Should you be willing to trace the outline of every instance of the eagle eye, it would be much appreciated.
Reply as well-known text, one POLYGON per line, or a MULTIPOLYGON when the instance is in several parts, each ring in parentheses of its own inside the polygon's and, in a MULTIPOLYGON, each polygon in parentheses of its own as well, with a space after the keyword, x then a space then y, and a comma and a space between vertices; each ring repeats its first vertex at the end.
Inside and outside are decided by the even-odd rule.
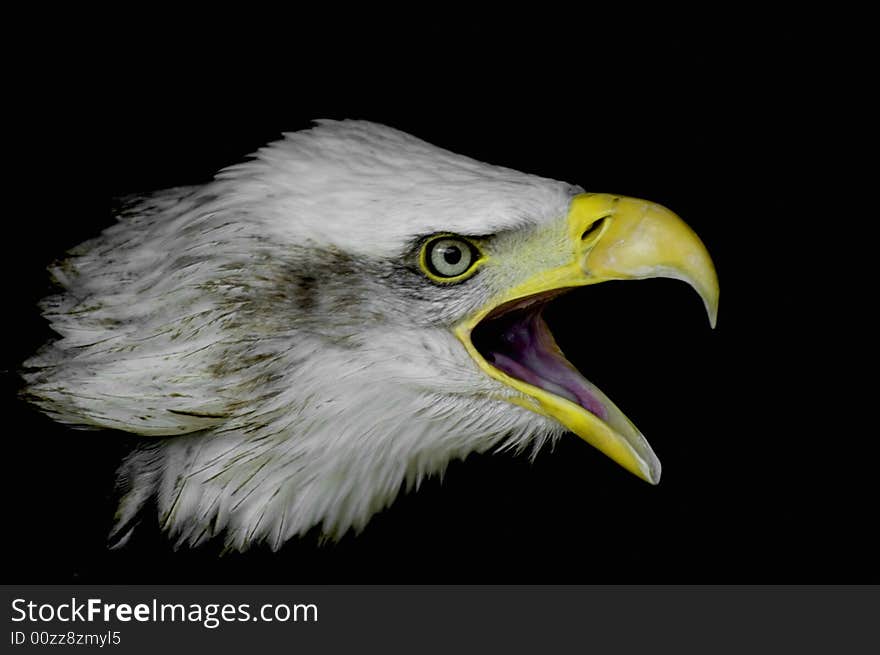
POLYGON ((441 235, 428 240, 424 245, 421 252, 420 263, 423 270, 432 280, 444 283, 458 282, 468 278, 478 268, 478 264, 482 261, 481 253, 474 244, 464 238, 452 235, 441 235))

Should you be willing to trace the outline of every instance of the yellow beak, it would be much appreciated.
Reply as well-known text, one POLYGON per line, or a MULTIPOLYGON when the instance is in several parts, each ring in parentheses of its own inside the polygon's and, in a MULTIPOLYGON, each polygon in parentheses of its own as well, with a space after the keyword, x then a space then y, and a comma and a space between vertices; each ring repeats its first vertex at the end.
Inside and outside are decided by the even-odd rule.
POLYGON ((616 279, 638 279, 662 277, 678 279, 689 283, 703 299, 712 328, 716 324, 719 293, 717 276, 709 254, 699 238, 683 220, 664 207, 647 201, 604 194, 582 194, 573 199, 568 218, 572 238, 590 232, 577 248, 576 258, 587 284, 616 279), (594 230, 597 215, 603 215, 607 224, 594 230))
MULTIPOLYGON (((717 277, 709 254, 697 235, 676 215, 662 206, 642 200, 606 194, 581 194, 573 198, 566 221, 567 263, 543 271, 499 296, 455 329, 457 335, 483 371, 517 391, 509 400, 542 415, 551 417, 639 477, 653 484, 659 483, 661 471, 660 462, 640 432, 601 391, 581 377, 581 384, 585 392, 603 408, 602 417, 567 398, 509 375, 486 361, 471 341, 472 330, 495 309, 534 296, 610 280, 668 277, 686 281, 702 296, 712 327, 716 323, 719 291, 717 277)), ((564 362, 564 358, 548 332, 549 345, 564 362)))

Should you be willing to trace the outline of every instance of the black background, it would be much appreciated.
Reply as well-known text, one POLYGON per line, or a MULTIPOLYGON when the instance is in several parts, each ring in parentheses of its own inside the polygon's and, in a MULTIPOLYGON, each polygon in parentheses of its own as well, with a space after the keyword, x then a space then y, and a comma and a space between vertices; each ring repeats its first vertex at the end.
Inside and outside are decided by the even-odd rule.
POLYGON ((18 208, 8 218, 4 385, 7 578, 15 582, 556 583, 769 583, 878 582, 872 462, 876 447, 869 425, 849 426, 861 406, 856 398, 840 399, 846 375, 833 369, 853 335, 840 309, 847 266, 834 236, 841 211, 825 174, 839 121, 826 112, 825 97, 840 75, 794 26, 763 31, 711 28, 698 40, 686 30, 593 40, 598 28, 576 32, 577 17, 560 16, 552 29, 495 32, 493 41, 473 26, 392 42, 368 35, 354 46, 342 37, 309 47, 299 38, 272 42, 271 52, 222 40, 184 58, 167 52, 163 38, 102 43, 92 53, 54 51, 49 64, 18 70, 24 117, 8 129, 25 146, 17 164, 22 177, 7 192, 18 208), (696 229, 715 260, 722 288, 718 328, 711 332, 696 294, 680 283, 664 280, 601 285, 562 299, 549 318, 560 343, 574 363, 621 407, 646 435, 663 463, 663 482, 654 488, 638 480, 570 434, 534 461, 506 454, 470 457, 375 517, 363 534, 319 547, 316 536, 289 543, 280 553, 220 554, 220 544, 174 553, 159 533, 145 530, 123 551, 107 552, 104 541, 113 513, 113 472, 130 441, 125 435, 76 432, 60 427, 16 400, 15 367, 51 335, 34 304, 49 290, 45 267, 54 257, 111 224, 111 198, 122 194, 204 181, 265 143, 320 117, 369 119, 388 124, 477 159, 579 184, 587 189, 648 198, 672 208, 696 229))

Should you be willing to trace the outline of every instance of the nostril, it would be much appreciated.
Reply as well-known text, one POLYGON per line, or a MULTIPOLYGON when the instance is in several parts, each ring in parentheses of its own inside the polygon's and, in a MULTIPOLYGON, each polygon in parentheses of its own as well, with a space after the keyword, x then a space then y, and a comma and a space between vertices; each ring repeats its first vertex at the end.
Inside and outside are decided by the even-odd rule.
POLYGON ((597 220, 593 223, 582 233, 581 240, 585 241, 591 237, 599 232, 604 224, 608 217, 606 216, 597 220))

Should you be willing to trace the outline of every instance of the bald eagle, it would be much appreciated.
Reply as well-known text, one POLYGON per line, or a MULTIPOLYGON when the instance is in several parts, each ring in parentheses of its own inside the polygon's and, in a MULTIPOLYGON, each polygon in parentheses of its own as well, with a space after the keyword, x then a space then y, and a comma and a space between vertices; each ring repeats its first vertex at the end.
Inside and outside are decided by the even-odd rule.
POLYGON ((59 337, 24 362, 25 397, 54 419, 77 428, 122 430, 143 438, 118 469, 120 500, 111 540, 123 545, 144 518, 157 522, 176 546, 194 546, 220 535, 231 550, 263 542, 273 549, 315 528, 331 540, 361 529, 400 493, 470 453, 506 448, 536 450, 571 431, 650 484, 660 480, 660 463, 641 434, 621 411, 565 359, 541 315, 545 305, 567 290, 608 280, 672 277, 686 281, 700 294, 714 326, 718 300, 717 278, 707 250, 689 227, 669 210, 647 201, 602 193, 484 163, 443 150, 392 128, 361 121, 323 121, 260 149, 249 161, 222 170, 206 185, 172 189, 128 200, 118 212, 118 222, 49 268, 61 291, 43 300, 42 311, 59 337))

